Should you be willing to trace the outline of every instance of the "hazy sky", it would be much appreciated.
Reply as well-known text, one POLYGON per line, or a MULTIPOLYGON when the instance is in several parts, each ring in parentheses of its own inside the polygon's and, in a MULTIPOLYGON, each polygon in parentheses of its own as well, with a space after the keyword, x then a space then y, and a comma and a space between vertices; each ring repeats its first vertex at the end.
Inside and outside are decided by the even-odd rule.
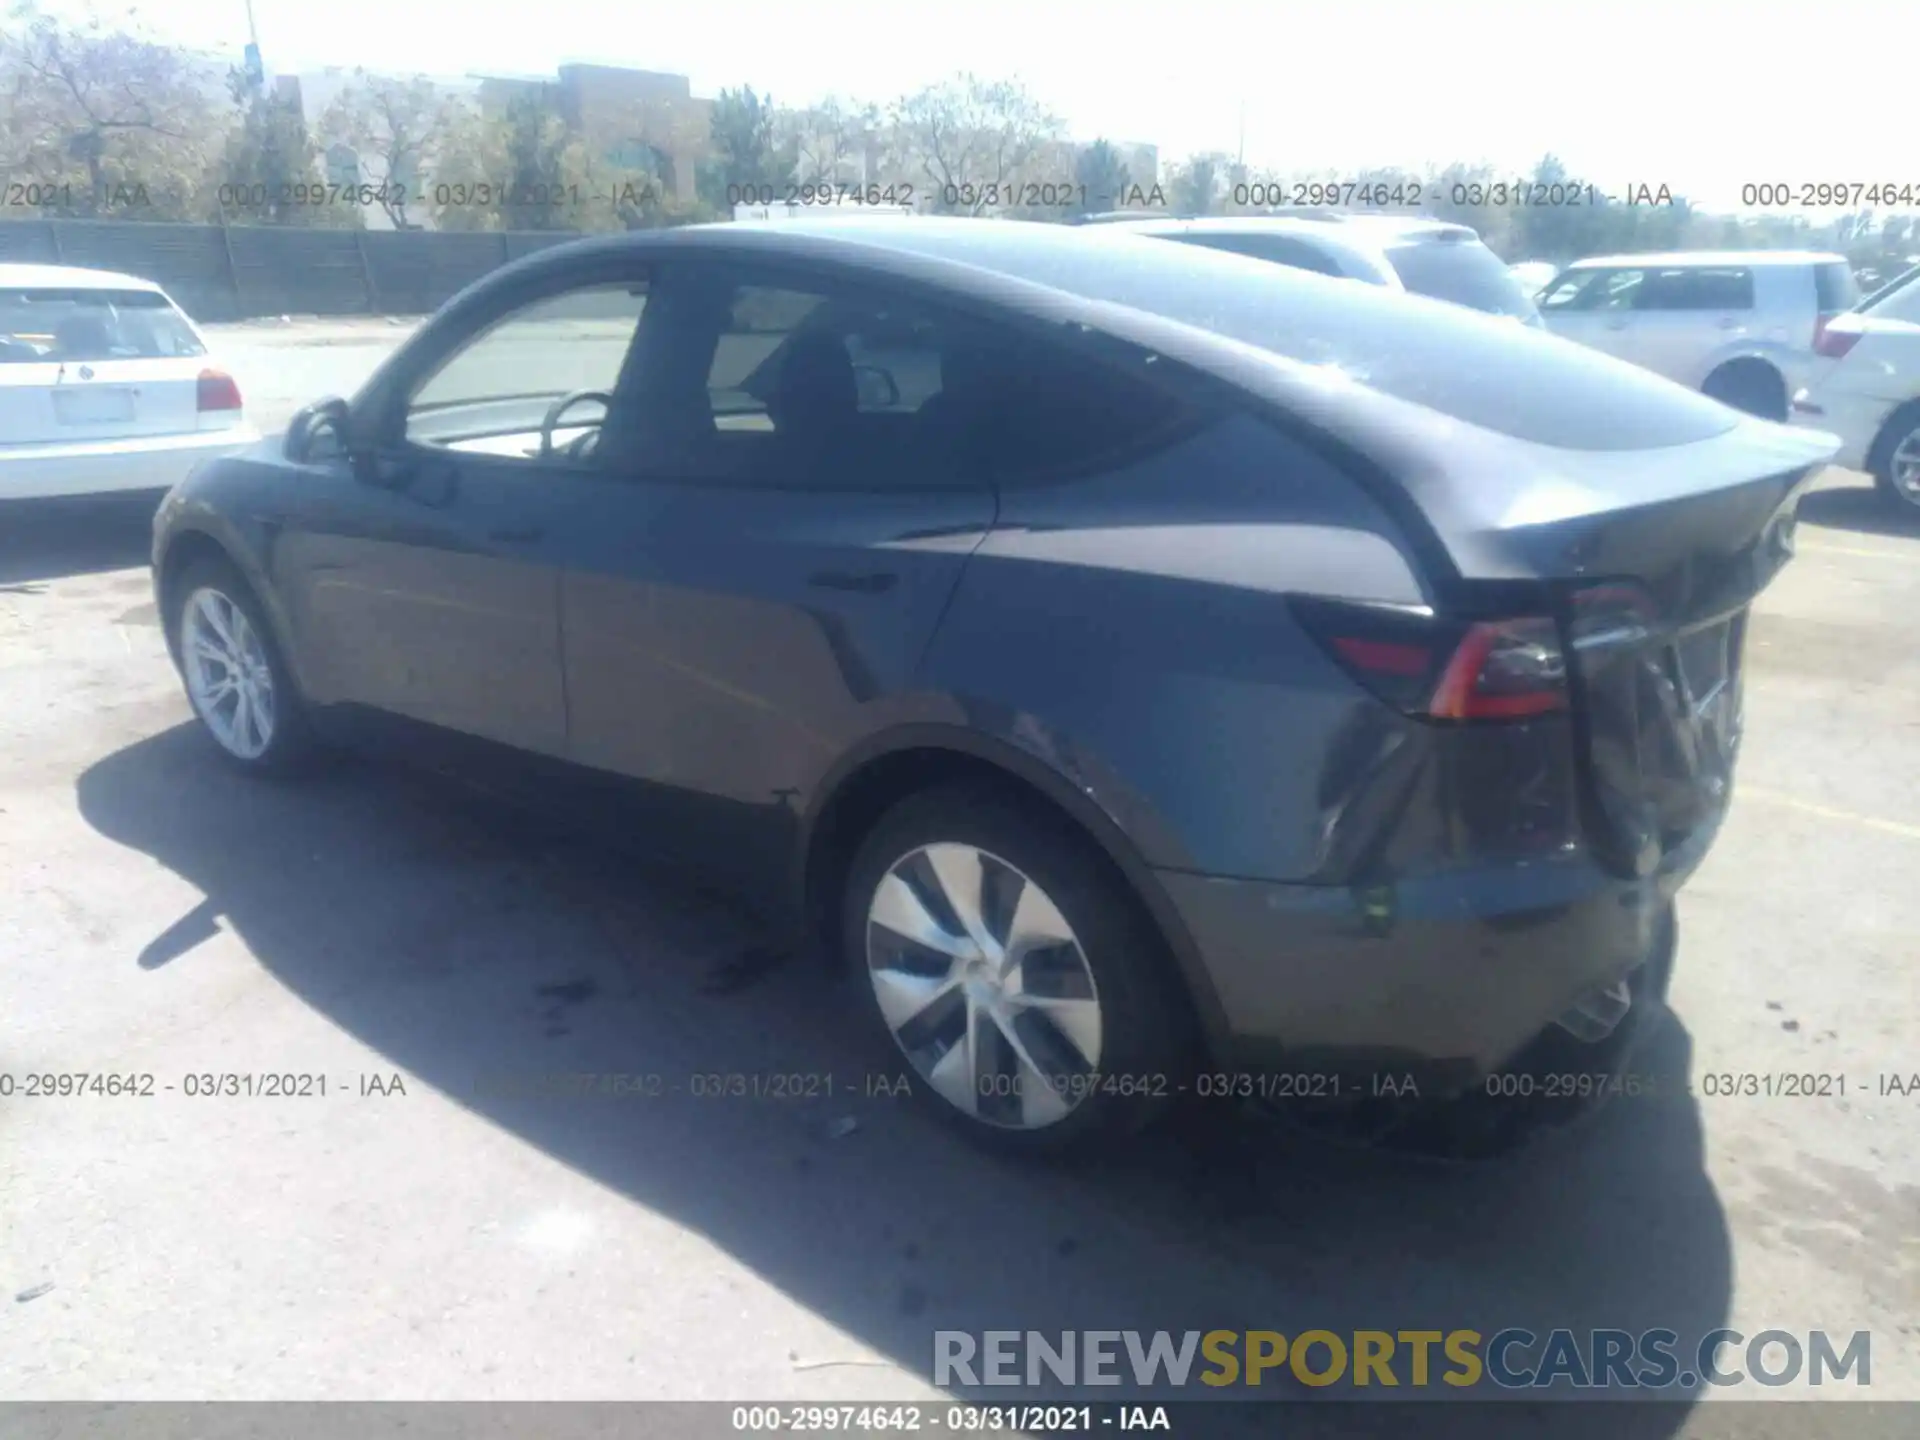
MULTIPOLYGON (((1480 159, 1523 174, 1549 148, 1578 172, 1617 194, 1630 184, 1668 185, 1712 209, 1736 207, 1743 182, 1892 182, 1920 187, 1920 114, 1911 82, 1879 67, 1873 56, 1910 55, 1920 34, 1917 0, 1824 0, 1815 7, 1713 0, 1403 3, 1396 0, 1242 3, 1225 0, 1017 0, 690 0, 677 4, 580 0, 252 0, 268 70, 289 73, 335 64, 410 73, 550 73, 562 61, 589 61, 687 73, 698 95, 745 83, 795 105, 834 93, 880 102, 960 70, 1019 79, 1066 120, 1073 135, 1157 142, 1165 159, 1240 144, 1242 106, 1247 161, 1288 171, 1480 159)), ((145 0, 138 12, 168 39, 237 51, 246 40, 246 0, 145 0)))

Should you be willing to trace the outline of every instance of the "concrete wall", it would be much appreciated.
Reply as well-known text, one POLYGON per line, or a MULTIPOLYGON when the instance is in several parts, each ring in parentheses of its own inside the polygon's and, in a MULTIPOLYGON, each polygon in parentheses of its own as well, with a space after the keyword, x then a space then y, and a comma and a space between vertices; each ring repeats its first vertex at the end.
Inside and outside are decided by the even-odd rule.
POLYGON ((578 237, 570 232, 491 232, 369 231, 77 221, 0 221, 0 262, 53 263, 130 273, 160 283, 196 321, 221 321, 282 314, 428 314, 461 289, 511 259, 578 237))

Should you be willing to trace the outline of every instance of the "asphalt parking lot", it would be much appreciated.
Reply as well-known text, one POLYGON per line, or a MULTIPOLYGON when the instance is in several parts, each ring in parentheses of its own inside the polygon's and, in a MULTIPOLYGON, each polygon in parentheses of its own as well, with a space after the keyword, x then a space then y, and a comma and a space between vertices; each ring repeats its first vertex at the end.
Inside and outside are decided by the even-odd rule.
MULTIPOLYGON (((252 784, 225 771, 195 732, 163 649, 145 573, 146 514, 138 506, 72 507, 5 520, 0 551, 0 1072, 154 1075, 151 1097, 0 1098, 0 1398, 650 1398, 881 1399, 927 1397, 934 1329, 1627 1328, 1872 1331, 1872 1399, 1920 1398, 1920 1094, 1880 1094, 1920 1062, 1920 529, 1886 517, 1861 476, 1833 471, 1805 504, 1800 557, 1760 604, 1751 634, 1747 740, 1733 815, 1683 901, 1673 1011, 1637 1065, 1669 1076, 1844 1075, 1845 1097, 1620 1098, 1584 1126, 1497 1164, 1457 1167, 1341 1149, 1242 1117, 1196 1110, 1125 1157, 1080 1169, 1027 1168, 984 1159, 866 1080, 891 1069, 845 1018, 852 998, 805 964, 761 969, 743 919, 575 836, 427 779, 348 759, 294 785, 252 784), (655 1073, 683 1088, 657 1098, 532 1096, 527 1078, 557 1072, 655 1073), (835 1093, 793 1100, 696 1097, 692 1076, 830 1074, 835 1093), (291 1098, 188 1095, 190 1075, 324 1076, 327 1093, 291 1098)), ((221 342, 263 426, 322 391, 347 391, 404 328, 346 325, 332 344, 263 326, 221 342)))

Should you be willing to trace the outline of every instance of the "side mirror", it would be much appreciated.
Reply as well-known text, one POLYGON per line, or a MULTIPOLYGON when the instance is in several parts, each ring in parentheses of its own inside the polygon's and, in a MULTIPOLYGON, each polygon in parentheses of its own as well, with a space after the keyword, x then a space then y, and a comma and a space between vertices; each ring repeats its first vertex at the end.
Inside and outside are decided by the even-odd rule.
POLYGON ((344 399, 330 396, 303 407, 290 421, 285 439, 285 452, 288 458, 298 463, 316 464, 339 459, 347 454, 350 423, 348 405, 344 399))

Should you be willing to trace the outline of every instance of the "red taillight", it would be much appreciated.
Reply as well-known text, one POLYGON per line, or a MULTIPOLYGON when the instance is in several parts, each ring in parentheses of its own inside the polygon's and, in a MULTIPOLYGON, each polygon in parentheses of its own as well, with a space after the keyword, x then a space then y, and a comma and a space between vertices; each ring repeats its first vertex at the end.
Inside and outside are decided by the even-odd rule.
POLYGON ((1542 617, 1464 623, 1398 608, 1296 598, 1293 607, 1300 620, 1344 670, 1379 698, 1410 715, 1449 721, 1515 720, 1566 710, 1569 704, 1565 659, 1555 621, 1542 617))
POLYGON ((1331 646, 1354 668, 1374 675, 1401 677, 1425 677, 1433 663, 1432 651, 1426 646, 1360 638, 1353 636, 1330 636, 1331 646))
POLYGON ((1460 720, 1524 718, 1566 709, 1568 702, 1565 659, 1555 623, 1546 617, 1473 624, 1454 650, 1434 690, 1427 712, 1437 718, 1460 720))
POLYGON ((242 398, 236 382, 229 374, 213 369, 205 369, 200 372, 197 382, 197 411, 236 411, 243 408, 242 398))
POLYGON ((1857 330, 1832 330, 1829 323, 1836 318, 1837 314, 1823 314, 1817 322, 1813 347, 1815 353, 1826 358, 1841 359, 1852 350, 1861 338, 1861 332, 1857 330))

